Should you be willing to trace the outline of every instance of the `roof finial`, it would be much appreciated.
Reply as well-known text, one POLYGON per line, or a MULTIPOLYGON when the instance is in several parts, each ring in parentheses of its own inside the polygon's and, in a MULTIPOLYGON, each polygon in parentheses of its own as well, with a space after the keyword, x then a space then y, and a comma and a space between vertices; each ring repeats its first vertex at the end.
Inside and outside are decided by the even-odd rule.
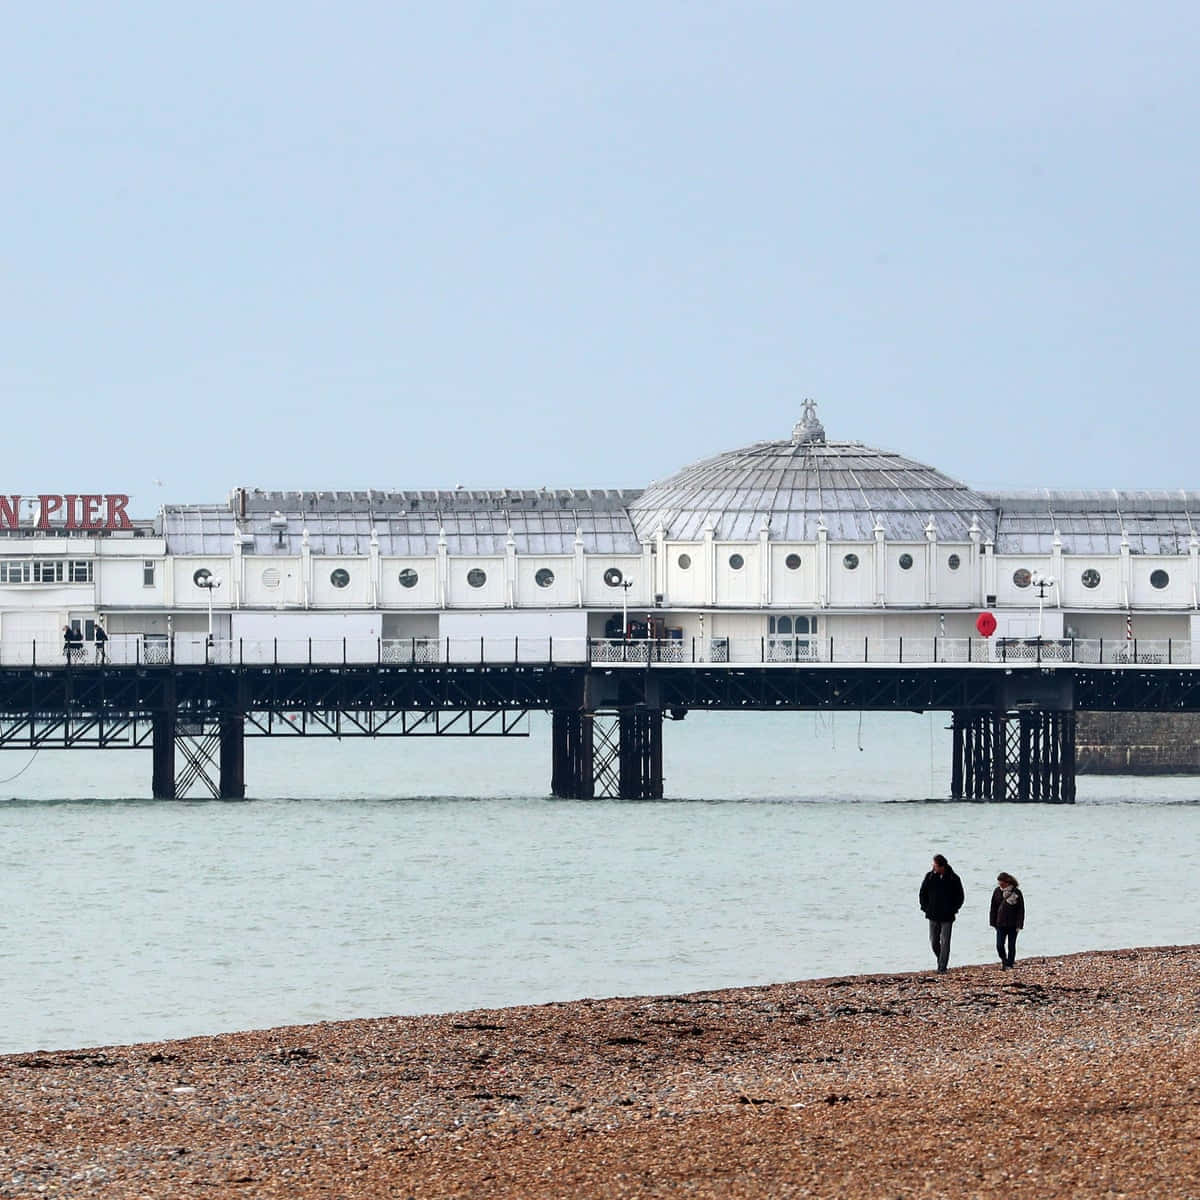
POLYGON ((794 426, 791 441, 796 444, 825 443, 825 432, 823 426, 816 415, 816 402, 807 397, 803 402, 802 419, 794 426))

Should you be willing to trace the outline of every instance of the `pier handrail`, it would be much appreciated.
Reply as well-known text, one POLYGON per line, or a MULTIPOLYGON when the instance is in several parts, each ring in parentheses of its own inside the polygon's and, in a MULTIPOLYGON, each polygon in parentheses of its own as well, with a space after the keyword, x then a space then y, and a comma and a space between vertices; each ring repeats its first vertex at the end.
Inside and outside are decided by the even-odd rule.
POLYGON ((1200 666, 1200 641, 1177 639, 996 638, 898 635, 886 637, 796 635, 757 637, 591 638, 554 636, 246 639, 210 639, 203 633, 147 634, 112 634, 104 646, 86 643, 68 649, 56 639, 0 644, 0 666, 81 669, 97 667, 312 665, 375 666, 476 665, 589 665, 611 667, 751 666, 792 667, 839 665, 1103 666, 1107 667, 1200 666))

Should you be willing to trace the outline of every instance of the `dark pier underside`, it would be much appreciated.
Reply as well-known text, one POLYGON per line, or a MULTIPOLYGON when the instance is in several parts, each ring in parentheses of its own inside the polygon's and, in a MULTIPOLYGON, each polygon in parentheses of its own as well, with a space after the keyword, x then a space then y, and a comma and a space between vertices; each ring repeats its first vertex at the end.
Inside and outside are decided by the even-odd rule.
POLYGON ((0 669, 0 748, 151 748, 153 796, 171 798, 196 790, 229 799, 245 796, 244 738, 248 736, 521 736, 531 711, 549 711, 553 721, 552 791, 563 798, 655 798, 663 796, 664 718, 680 718, 688 711, 946 711, 953 716, 952 798, 977 801, 1071 803, 1075 796, 1077 712, 1200 713, 1200 672, 1189 668, 938 666, 614 666, 508 665, 176 666, 107 666, 0 669))

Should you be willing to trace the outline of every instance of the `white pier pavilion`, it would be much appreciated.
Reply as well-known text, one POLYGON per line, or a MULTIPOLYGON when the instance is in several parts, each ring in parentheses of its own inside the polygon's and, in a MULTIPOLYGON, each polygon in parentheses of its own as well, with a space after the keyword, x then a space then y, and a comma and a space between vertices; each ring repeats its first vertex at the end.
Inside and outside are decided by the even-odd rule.
POLYGON ((239 486, 225 504, 168 503, 153 517, 130 521, 114 498, 55 496, 56 506, 5 496, 8 525, 0 530, 0 663, 63 664, 65 626, 79 631, 81 662, 96 656, 95 629, 104 626, 108 661, 389 661, 465 659, 597 661, 805 662, 860 658, 953 661, 1036 650, 1082 661, 1191 661, 1200 617, 1200 492, 981 492, 901 453, 828 438, 811 401, 789 436, 721 453, 637 490, 266 491, 239 486), (982 613, 995 617, 994 637, 979 636, 982 613))

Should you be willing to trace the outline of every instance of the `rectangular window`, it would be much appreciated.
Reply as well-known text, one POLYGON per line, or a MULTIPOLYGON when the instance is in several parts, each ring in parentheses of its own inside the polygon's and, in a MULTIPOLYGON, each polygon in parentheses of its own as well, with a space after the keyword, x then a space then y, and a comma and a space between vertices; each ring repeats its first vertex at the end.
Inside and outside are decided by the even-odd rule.
POLYGON ((93 560, 71 560, 68 564, 68 581, 72 583, 93 583, 93 560))
POLYGON ((32 582, 37 583, 59 583, 63 581, 63 560, 33 560, 32 565, 32 582))
POLYGON ((28 581, 29 577, 30 563, 26 560, 0 560, 0 584, 20 584, 28 581))
POLYGON ((144 560, 143 565, 143 586, 152 588, 155 584, 155 569, 156 563, 152 560, 144 560))

